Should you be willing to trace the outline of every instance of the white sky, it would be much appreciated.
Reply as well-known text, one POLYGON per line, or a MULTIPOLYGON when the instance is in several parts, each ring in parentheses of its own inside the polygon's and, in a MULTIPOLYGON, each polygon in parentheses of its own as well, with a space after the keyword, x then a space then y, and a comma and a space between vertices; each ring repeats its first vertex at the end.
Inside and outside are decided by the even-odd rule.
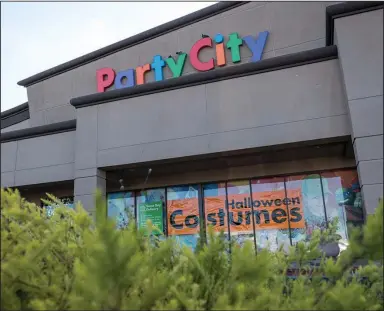
POLYGON ((159 25, 213 4, 214 2, 86 2, 42 2, 38 3, 18 2, 1 2, 1 112, 21 104, 27 101, 27 95, 26 88, 17 85, 18 81, 75 58, 159 25))

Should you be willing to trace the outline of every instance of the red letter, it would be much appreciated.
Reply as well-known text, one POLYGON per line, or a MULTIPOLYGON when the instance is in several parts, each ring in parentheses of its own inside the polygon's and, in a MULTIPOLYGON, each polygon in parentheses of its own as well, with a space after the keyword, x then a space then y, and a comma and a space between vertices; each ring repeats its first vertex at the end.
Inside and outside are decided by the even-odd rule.
POLYGON ((204 47, 212 47, 212 39, 208 37, 209 38, 204 38, 197 41, 192 47, 190 51, 190 61, 193 67, 198 70, 201 71, 206 71, 210 70, 214 68, 214 62, 213 58, 211 59, 207 62, 201 62, 198 58, 199 51, 204 47))
POLYGON ((103 68, 98 70, 97 70, 96 74, 97 84, 97 91, 100 92, 104 92, 106 88, 107 88, 113 84, 115 77, 115 71, 111 68, 103 68))

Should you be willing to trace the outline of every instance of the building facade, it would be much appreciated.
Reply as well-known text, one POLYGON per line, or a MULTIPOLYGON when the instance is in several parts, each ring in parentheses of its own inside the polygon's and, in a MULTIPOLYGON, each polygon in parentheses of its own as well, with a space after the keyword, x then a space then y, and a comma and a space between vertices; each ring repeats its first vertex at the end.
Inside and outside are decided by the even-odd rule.
POLYGON ((365 215, 373 213, 383 192, 383 2, 330 3, 326 2, 223 2, 201 10, 37 74, 17 83, 27 88, 28 102, 1 114, 1 187, 19 188, 24 197, 39 204, 47 191, 70 203, 80 201, 90 213, 94 213, 93 192, 98 187, 108 200, 108 215, 117 218, 119 227, 135 217, 140 227, 150 218, 164 233, 194 247, 199 228, 212 225, 216 231, 224 230, 228 237, 239 242, 252 238, 257 248, 287 246, 309 238, 313 229, 325 227, 336 215, 339 220, 339 234, 348 239, 347 224, 363 222, 365 215))

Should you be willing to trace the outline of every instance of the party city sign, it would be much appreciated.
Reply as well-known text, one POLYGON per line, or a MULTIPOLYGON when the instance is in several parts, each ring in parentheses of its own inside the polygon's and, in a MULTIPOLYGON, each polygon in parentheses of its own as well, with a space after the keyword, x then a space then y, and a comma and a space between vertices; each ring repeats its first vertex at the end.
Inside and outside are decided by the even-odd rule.
MULTIPOLYGON (((229 35, 226 44, 223 34, 216 34, 213 39, 208 36, 205 36, 194 44, 191 49, 188 56, 189 62, 196 70, 204 72, 214 69, 216 66, 221 67, 226 65, 225 48, 229 49, 231 54, 231 59, 233 63, 241 62, 240 49, 244 42, 252 54, 251 61, 256 62, 260 60, 268 37, 268 30, 260 33, 255 37, 250 35, 240 38, 237 32, 229 35), (205 48, 214 48, 216 57, 204 62, 199 59, 199 52, 205 48), (213 40, 215 44, 213 47, 213 40)), ((96 75, 98 92, 105 92, 107 88, 113 85, 118 89, 140 85, 145 83, 145 74, 153 69, 155 77, 155 81, 160 81, 164 80, 163 69, 167 65, 172 73, 174 78, 180 77, 183 73, 183 69, 187 58, 187 53, 177 52, 177 60, 171 56, 165 59, 159 55, 155 55, 151 64, 147 63, 134 69, 133 68, 121 71, 116 73, 113 68, 104 68, 97 70, 96 75)))

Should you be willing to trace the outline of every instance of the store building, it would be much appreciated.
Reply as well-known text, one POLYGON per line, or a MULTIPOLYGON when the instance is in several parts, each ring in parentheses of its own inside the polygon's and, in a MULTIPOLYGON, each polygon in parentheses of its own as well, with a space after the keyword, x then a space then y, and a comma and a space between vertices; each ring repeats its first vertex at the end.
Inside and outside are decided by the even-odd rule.
POLYGON ((108 198, 109 216, 118 218, 120 226, 129 220, 124 206, 131 210, 141 227, 150 218, 168 235, 194 246, 199 228, 210 224, 218 231, 222 229, 232 238, 240 242, 247 239, 254 240, 258 248, 286 245, 308 238, 314 228, 324 228, 333 217, 339 217, 339 233, 344 238, 348 237, 347 223, 363 223, 365 215, 373 213, 383 192, 383 2, 332 3, 328 2, 222 2, 111 45, 20 81, 27 90, 28 102, 1 114, 1 186, 18 188, 25 197, 39 204, 45 192, 82 202, 88 212, 93 213, 93 192, 97 186, 108 198))

